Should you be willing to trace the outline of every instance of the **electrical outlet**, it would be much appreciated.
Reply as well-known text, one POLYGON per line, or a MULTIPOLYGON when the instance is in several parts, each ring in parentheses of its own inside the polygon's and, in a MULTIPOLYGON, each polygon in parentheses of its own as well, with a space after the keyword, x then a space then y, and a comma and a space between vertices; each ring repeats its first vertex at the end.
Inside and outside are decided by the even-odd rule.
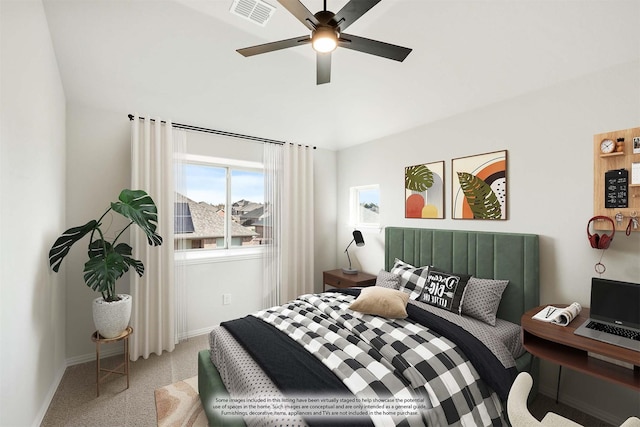
POLYGON ((231 302, 231 294, 223 294, 223 305, 229 305, 231 302))

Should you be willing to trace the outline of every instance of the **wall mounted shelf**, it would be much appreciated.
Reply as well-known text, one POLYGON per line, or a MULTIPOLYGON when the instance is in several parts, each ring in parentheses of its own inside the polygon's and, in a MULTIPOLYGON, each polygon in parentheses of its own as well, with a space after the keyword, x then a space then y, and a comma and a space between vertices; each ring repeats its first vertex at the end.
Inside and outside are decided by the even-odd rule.
MULTIPOLYGON (((597 134, 593 137, 594 181, 594 216, 607 216, 614 220, 616 231, 625 232, 631 218, 635 216, 640 220, 640 184, 632 184, 632 163, 640 163, 640 153, 637 148, 634 154, 634 138, 640 138, 640 127, 597 134), (611 200, 605 200, 605 174, 610 171, 625 169, 628 175, 626 185, 620 187, 626 188, 626 196, 619 190, 615 203, 623 203, 626 199, 626 206, 612 207, 606 207, 607 204, 611 204, 611 200), (601 154, 600 143, 605 139, 616 141, 620 138, 624 138, 623 150, 608 154, 601 154), (616 214, 621 214, 624 218, 619 222, 615 220, 616 214)), ((609 221, 594 221, 594 228, 598 230, 612 230, 609 221)), ((640 227, 635 229, 632 226, 631 231, 640 232, 640 227)))
MULTIPOLYGON (((600 157, 603 158, 610 157, 623 156, 626 154, 623 152, 614 152, 616 153, 604 154, 600 154, 600 157)), ((598 146, 599 148, 599 145, 598 146)))

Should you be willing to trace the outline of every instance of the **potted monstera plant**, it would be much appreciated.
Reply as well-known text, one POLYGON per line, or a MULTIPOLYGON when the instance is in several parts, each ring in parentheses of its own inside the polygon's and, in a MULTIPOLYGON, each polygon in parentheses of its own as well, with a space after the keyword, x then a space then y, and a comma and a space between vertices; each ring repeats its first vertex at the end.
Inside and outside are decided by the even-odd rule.
POLYGON ((145 272, 142 261, 132 258, 132 247, 118 240, 131 225, 135 224, 145 232, 149 246, 157 246, 162 244, 162 237, 156 232, 157 224, 157 208, 153 200, 145 191, 125 189, 121 191, 117 202, 113 202, 100 218, 92 220, 81 226, 71 228, 64 232, 55 242, 49 252, 49 263, 54 272, 58 272, 61 263, 73 245, 85 236, 90 234, 87 250, 88 255, 83 274, 86 285, 95 291, 100 292, 102 296, 93 300, 93 319, 97 330, 104 338, 114 338, 121 334, 128 326, 131 312, 131 296, 126 294, 117 294, 115 288, 117 280, 132 267, 141 278, 145 272), (102 221, 111 210, 129 219, 129 224, 109 242, 102 229, 102 221))

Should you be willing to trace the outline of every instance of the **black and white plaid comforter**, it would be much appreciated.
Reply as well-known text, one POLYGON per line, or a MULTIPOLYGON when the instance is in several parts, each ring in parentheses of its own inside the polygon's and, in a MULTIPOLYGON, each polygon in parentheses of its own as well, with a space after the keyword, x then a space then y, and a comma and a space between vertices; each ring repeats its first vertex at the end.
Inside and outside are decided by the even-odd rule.
POLYGON ((258 318, 276 327, 301 345, 328 367, 344 382, 354 395, 360 398, 412 398, 427 397, 431 407, 423 410, 421 414, 400 420, 396 417, 381 415, 371 416, 375 425, 421 425, 440 426, 459 425, 466 426, 505 425, 500 400, 483 382, 473 366, 455 344, 426 327, 408 320, 395 320, 368 315, 348 310, 355 297, 348 295, 329 293, 304 295, 282 306, 275 307, 253 314, 258 318))

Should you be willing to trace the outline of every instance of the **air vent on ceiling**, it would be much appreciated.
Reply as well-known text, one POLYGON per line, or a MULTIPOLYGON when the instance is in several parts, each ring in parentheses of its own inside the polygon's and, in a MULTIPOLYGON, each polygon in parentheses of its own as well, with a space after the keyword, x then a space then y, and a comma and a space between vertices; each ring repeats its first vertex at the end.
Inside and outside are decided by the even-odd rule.
POLYGON ((230 12, 251 21, 259 25, 264 26, 276 10, 274 7, 260 0, 234 0, 230 12))

